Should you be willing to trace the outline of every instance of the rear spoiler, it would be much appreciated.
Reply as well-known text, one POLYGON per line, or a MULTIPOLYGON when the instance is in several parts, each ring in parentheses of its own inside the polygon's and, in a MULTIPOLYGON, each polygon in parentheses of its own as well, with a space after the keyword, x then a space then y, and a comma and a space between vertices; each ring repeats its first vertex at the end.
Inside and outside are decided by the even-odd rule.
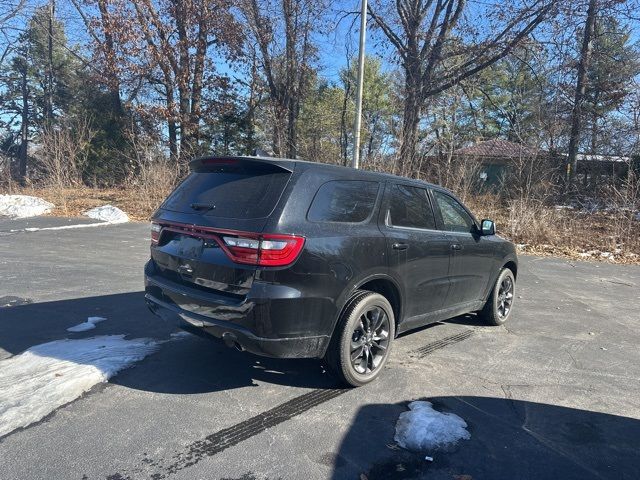
POLYGON ((224 170, 225 171, 236 170, 244 170, 248 168, 263 170, 280 170, 289 172, 293 172, 296 162, 293 160, 264 157, 249 157, 245 156, 231 157, 224 157, 206 156, 194 159, 189 162, 190 170, 194 172, 208 172, 224 170))

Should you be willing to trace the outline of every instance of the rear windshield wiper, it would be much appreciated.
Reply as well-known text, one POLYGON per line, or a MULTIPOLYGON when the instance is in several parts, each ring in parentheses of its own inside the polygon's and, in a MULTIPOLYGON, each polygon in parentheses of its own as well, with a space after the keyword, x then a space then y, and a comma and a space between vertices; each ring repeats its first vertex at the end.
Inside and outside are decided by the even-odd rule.
POLYGON ((207 210, 216 209, 216 204, 199 203, 191 203, 190 206, 192 209, 199 210, 207 210))

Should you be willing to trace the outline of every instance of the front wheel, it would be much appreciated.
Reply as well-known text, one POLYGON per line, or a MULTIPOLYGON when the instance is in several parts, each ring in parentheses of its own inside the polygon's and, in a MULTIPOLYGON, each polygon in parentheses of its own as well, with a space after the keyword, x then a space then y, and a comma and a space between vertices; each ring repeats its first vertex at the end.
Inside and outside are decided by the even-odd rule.
POLYGON ((504 268, 500 273, 485 305, 478 315, 487 323, 491 325, 498 326, 504 324, 510 316, 512 310, 515 290, 515 278, 513 273, 509 268, 504 268))
POLYGON ((326 360, 331 370, 344 382, 355 387, 364 385, 374 380, 381 372, 389 356, 391 344, 395 334, 395 322, 392 307, 384 296, 374 292, 360 291, 352 297, 340 318, 326 356, 326 360))

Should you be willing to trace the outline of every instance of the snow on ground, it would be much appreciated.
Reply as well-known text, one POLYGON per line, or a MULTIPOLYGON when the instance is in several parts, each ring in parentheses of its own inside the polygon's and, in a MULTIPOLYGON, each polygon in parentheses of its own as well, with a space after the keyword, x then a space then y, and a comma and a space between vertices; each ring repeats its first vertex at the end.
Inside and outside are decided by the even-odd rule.
POLYGON ((49 212, 55 205, 38 197, 23 195, 0 195, 0 216, 7 216, 17 218, 24 218, 42 215, 49 212))
POLYGON ((81 332, 93 329, 97 323, 107 320, 106 318, 97 316, 87 317, 87 321, 71 327, 67 328, 67 331, 72 332, 81 332))
POLYGON ((157 350, 159 342, 146 338, 125 340, 123 335, 109 335, 83 339, 59 340, 34 346, 19 355, 0 361, 0 438, 16 429, 38 421, 59 407, 77 398, 96 384, 107 381, 113 375, 157 350))
POLYGON ((414 451, 426 451, 441 447, 445 447, 456 443, 461 439, 470 440, 470 433, 466 430, 467 424, 463 419, 452 413, 444 413, 436 411, 429 401, 414 401, 409 404, 409 411, 401 413, 396 425, 395 441, 403 448, 414 451))
POLYGON ((95 222, 97 223, 78 224, 66 225, 54 227, 29 227, 22 229, 11 229, 10 231, 11 233, 22 232, 32 232, 52 230, 62 230, 77 229, 97 227, 106 226, 112 225, 114 223, 106 222, 95 222))
POLYGON ((96 207, 87 211, 83 213, 84 215, 97 220, 100 220, 111 223, 125 223, 129 221, 129 217, 123 211, 118 208, 111 205, 103 205, 105 206, 96 207))

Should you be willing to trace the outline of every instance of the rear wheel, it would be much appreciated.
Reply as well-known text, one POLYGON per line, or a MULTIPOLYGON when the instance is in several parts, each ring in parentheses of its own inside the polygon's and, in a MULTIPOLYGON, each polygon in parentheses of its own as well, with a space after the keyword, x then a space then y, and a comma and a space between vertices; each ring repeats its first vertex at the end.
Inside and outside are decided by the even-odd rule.
POLYGON ((479 316, 487 323, 491 325, 498 326, 504 324, 510 316, 513 304, 515 289, 515 278, 512 271, 505 267, 500 273, 497 279, 490 295, 483 309, 479 312, 479 316))
POLYGON ((340 318, 326 356, 326 361, 333 372, 344 382, 355 387, 369 383, 379 375, 389 356, 391 344, 395 334, 395 322, 392 308, 387 299, 383 296, 377 293, 365 291, 358 291, 350 300, 340 318))

